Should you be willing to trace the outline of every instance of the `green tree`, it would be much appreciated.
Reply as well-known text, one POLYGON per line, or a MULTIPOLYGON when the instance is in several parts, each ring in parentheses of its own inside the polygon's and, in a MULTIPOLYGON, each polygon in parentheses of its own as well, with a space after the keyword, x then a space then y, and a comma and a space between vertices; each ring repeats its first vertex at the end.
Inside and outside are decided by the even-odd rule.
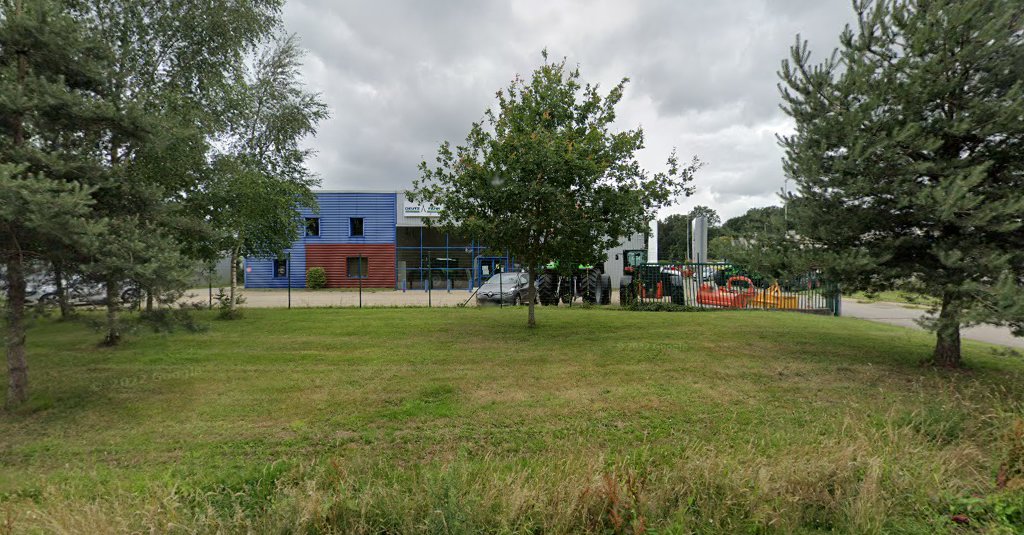
POLYGON ((688 217, 691 221, 698 217, 702 216, 706 218, 708 227, 710 229, 719 227, 722 222, 720 217, 716 211, 709 207, 701 205, 697 205, 689 212, 688 217))
POLYGON ((821 63, 812 63, 806 42, 797 41, 780 72, 784 109, 796 122, 795 134, 781 138, 787 174, 797 183, 801 203, 790 205, 789 216, 800 236, 821 249, 826 266, 851 289, 886 288, 912 281, 916 290, 941 301, 932 326, 938 336, 931 363, 954 368, 961 365, 960 327, 982 321, 1012 325, 1019 334, 1024 330, 1024 163, 1021 152, 1024 141, 1024 31, 1024 4, 1016 0, 909 0, 896 2, 856 1, 857 24, 842 31, 840 48, 821 63))
POLYGON ((673 214, 658 222, 658 258, 662 260, 680 260, 685 261, 689 260, 690 226, 690 219, 688 214, 673 214))
POLYGON ((689 255, 690 245, 692 238, 692 223, 695 218, 702 216, 706 218, 708 227, 709 253, 713 257, 717 257, 710 253, 710 242, 716 238, 720 232, 721 218, 713 208, 697 204, 688 214, 673 214, 659 222, 658 233, 658 258, 664 260, 690 260, 689 255))
POLYGON ((299 72, 303 52, 293 35, 278 39, 253 62, 254 67, 239 77, 230 95, 232 109, 223 143, 228 149, 216 157, 214 178, 209 189, 210 218, 219 232, 219 250, 228 253, 232 267, 230 280, 229 315, 233 315, 236 307, 237 267, 240 258, 247 256, 277 256, 290 247, 304 227, 300 223, 299 206, 316 208, 316 199, 310 189, 320 183, 304 164, 312 152, 299 146, 306 136, 315 134, 317 124, 328 117, 328 110, 319 95, 304 89, 299 72))
POLYGON ((780 225, 785 217, 783 208, 774 206, 752 208, 742 215, 727 220, 721 227, 722 235, 734 238, 741 238, 748 237, 756 233, 767 232, 771 227, 780 225))
POLYGON ((120 338, 118 318, 122 285, 128 282, 145 285, 152 295, 154 274, 167 270, 170 261, 176 263, 170 271, 181 272, 214 255, 212 225, 203 225, 204 211, 193 204, 204 202, 202 192, 209 188, 211 142, 226 129, 234 110, 230 92, 246 67, 247 57, 272 34, 280 23, 281 0, 258 0, 239 2, 231 0, 85 0, 66 2, 77 20, 105 44, 111 58, 106 74, 108 98, 120 115, 134 119, 137 129, 110 135, 104 139, 97 156, 105 163, 105 173, 96 183, 94 215, 117 223, 110 226, 99 255, 81 260, 89 275, 105 283, 107 290, 107 344, 116 344, 120 338))
MULTIPOLYGON (((722 233, 716 245, 722 256, 734 263, 752 271, 775 278, 786 278, 806 273, 818 264, 815 246, 796 233, 783 207, 770 206, 750 209, 743 215, 729 220, 723 225, 722 233)), ((801 199, 790 199, 791 207, 801 199)))
POLYGON ((699 165, 696 159, 689 166, 680 168, 674 154, 668 158, 668 170, 653 175, 642 169, 634 154, 645 145, 642 129, 612 132, 618 105, 628 80, 624 79, 602 97, 597 86, 581 82, 579 69, 566 69, 565 61, 550 63, 545 50, 543 64, 527 79, 517 77, 497 94, 498 110, 486 110, 483 121, 473 124, 464 144, 453 148, 447 141, 440 146, 435 167, 422 161, 411 199, 440 204, 439 226, 469 236, 500 250, 507 250, 529 270, 528 326, 535 326, 535 281, 541 264, 554 260, 564 266, 598 262, 604 250, 618 243, 620 237, 644 231, 658 209, 670 203, 674 195, 692 193, 688 184, 699 165))
POLYGON ((90 218, 94 190, 82 185, 99 171, 90 158, 80 155, 105 133, 124 127, 105 98, 100 49, 84 35, 76 21, 65 15, 56 2, 41 0, 0 1, 0 256, 4 260, 6 350, 8 367, 7 407, 22 403, 28 398, 28 366, 25 324, 26 267, 36 265, 53 249, 90 250, 104 222, 90 218))

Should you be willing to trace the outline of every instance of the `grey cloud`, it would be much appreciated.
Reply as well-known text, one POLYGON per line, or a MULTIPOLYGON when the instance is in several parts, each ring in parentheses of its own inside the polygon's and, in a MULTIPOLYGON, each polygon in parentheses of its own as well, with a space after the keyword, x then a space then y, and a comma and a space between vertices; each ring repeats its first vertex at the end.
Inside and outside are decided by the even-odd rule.
POLYGON ((333 0, 290 0, 285 11, 286 30, 297 33, 310 54, 304 72, 309 84, 323 94, 334 115, 308 144, 319 152, 310 166, 322 176, 324 188, 401 189, 410 186, 422 158, 431 161, 441 141, 461 142, 470 126, 494 100, 494 94, 517 74, 527 74, 539 61, 542 47, 581 66, 585 78, 609 86, 625 76, 632 78, 618 118, 623 129, 643 123, 649 146, 641 160, 657 171, 673 145, 683 158, 695 153, 709 164, 697 177, 698 194, 671 210, 684 212, 691 204, 711 204, 726 216, 738 215, 750 207, 777 202, 774 195, 782 185, 781 154, 773 134, 790 126, 778 108, 776 71, 798 32, 812 41, 812 49, 824 56, 836 43, 836 37, 853 13, 845 0, 782 0, 598 2, 558 1, 337 2, 333 0))

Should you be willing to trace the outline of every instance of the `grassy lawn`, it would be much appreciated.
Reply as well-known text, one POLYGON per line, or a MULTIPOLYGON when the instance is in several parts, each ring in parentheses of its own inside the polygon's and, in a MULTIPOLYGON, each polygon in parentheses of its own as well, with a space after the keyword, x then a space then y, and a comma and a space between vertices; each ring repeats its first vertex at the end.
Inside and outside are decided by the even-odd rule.
POLYGON ((767 532, 961 532, 1019 528, 1024 517, 1024 363, 996 353, 991 346, 965 341, 969 372, 946 372, 920 367, 933 341, 924 333, 850 319, 768 312, 650 313, 578 308, 538 309, 539 329, 525 329, 525 309, 248 309, 244 319, 232 322, 209 320, 206 333, 137 334, 116 350, 96 347, 99 336, 80 322, 39 321, 30 332, 31 403, 14 413, 0 413, 0 528, 0 532, 436 532, 605 532, 714 533, 767 532), (950 518, 965 513, 971 524, 957 526, 950 518))
POLYGON ((934 297, 926 296, 902 291, 888 290, 868 294, 864 292, 856 292, 850 295, 850 298, 862 303, 884 302, 905 304, 923 308, 927 307, 938 302, 934 297))

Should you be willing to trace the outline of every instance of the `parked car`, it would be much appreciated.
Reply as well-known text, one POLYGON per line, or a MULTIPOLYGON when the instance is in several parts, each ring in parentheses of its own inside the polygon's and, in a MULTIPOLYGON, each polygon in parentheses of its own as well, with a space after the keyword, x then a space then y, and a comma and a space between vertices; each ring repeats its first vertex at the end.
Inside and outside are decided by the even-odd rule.
MULTIPOLYGON (((104 284, 89 281, 79 277, 70 277, 63 282, 67 292, 68 303, 72 306, 105 306, 107 301, 106 288, 104 284)), ((57 287, 52 277, 43 275, 34 274, 26 277, 26 303, 31 305, 40 304, 44 306, 56 306, 58 302, 57 287)), ((129 285, 121 292, 121 299, 123 306, 133 308, 138 305, 141 298, 141 291, 136 285, 129 285)))
POLYGON ((494 275, 481 285, 476 294, 478 305, 493 304, 505 304, 518 305, 528 302, 528 274, 520 272, 507 272, 494 275))

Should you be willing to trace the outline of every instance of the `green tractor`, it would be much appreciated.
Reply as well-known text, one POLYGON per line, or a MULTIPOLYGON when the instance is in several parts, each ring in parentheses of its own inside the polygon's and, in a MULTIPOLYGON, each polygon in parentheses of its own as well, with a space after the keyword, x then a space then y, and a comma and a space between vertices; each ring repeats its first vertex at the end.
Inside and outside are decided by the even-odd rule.
POLYGON ((565 274, 560 268, 559 262, 555 261, 545 266, 537 282, 538 301, 544 306, 557 305, 560 301, 564 304, 570 304, 573 300, 578 298, 588 304, 610 304, 611 296, 611 280, 609 275, 603 272, 603 265, 577 264, 569 274, 565 274))
POLYGON ((623 273, 620 279, 619 300, 621 306, 627 306, 636 302, 638 298, 643 299, 661 299, 668 296, 673 304, 685 305, 684 278, 679 269, 671 266, 663 266, 656 264, 648 264, 647 250, 625 250, 623 254, 623 273))

